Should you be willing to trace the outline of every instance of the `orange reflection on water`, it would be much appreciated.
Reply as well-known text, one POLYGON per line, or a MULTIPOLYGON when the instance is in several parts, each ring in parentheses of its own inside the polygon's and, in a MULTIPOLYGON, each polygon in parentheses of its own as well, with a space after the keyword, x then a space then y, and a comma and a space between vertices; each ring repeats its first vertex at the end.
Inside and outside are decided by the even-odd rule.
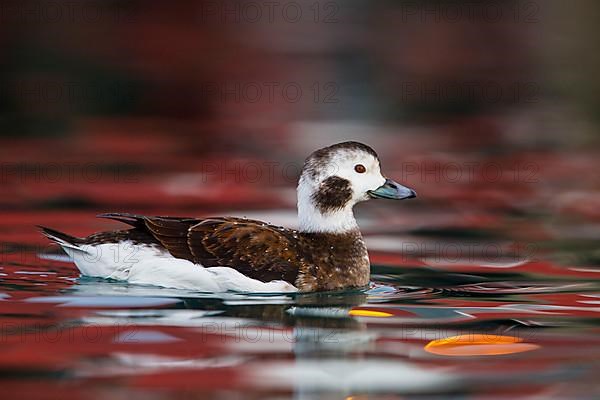
POLYGON ((534 350, 540 348, 540 346, 532 343, 523 343, 523 339, 512 336, 489 335, 477 334, 469 334, 465 335, 459 335, 431 341, 423 348, 428 352, 433 354, 449 356, 471 356, 494 355, 500 355, 518 353, 534 350))
POLYGON ((364 317, 389 317, 393 316, 393 314, 385 312, 372 310, 362 309, 353 309, 349 311, 349 315, 351 316, 364 317))

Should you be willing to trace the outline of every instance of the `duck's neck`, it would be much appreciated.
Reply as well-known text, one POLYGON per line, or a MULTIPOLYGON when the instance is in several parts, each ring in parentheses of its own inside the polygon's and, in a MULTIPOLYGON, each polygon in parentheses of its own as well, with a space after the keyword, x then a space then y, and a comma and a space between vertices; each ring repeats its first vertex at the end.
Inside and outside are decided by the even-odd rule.
POLYGON ((329 233, 342 234, 358 230, 358 226, 353 213, 353 207, 349 203, 346 207, 329 212, 322 212, 314 203, 311 198, 311 191, 301 185, 298 189, 298 201, 297 205, 298 209, 299 227, 299 232, 314 233, 329 233))

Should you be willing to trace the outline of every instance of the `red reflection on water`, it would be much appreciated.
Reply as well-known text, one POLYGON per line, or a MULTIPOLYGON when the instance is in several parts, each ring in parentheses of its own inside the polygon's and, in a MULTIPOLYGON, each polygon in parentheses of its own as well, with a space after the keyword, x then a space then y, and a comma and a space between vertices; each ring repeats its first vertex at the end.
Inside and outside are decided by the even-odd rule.
MULTIPOLYGON (((534 218, 515 218, 515 213, 556 209, 544 190, 529 183, 510 181, 488 182, 480 176, 462 183, 438 182, 434 185, 411 175, 402 180, 419 191, 418 202, 397 204, 378 202, 357 209, 367 241, 372 239, 371 259, 376 266, 379 292, 329 318, 325 311, 318 317, 289 317, 288 305, 224 304, 220 299, 189 299, 151 306, 128 303, 108 305, 68 304, 94 287, 90 299, 104 292, 97 282, 80 282, 75 267, 69 262, 40 259, 38 254, 58 252, 36 230, 35 225, 48 225, 78 235, 122 227, 114 222, 94 218, 94 214, 110 211, 127 211, 158 215, 213 215, 235 210, 262 215, 273 224, 294 221, 294 182, 277 177, 276 181, 236 182, 237 176, 203 175, 203 163, 264 162, 264 157, 253 155, 210 157, 188 153, 182 144, 173 144, 169 136, 156 134, 137 148, 138 141, 116 133, 106 137, 96 134, 80 137, 78 145, 58 147, 62 159, 80 163, 90 159, 104 167, 132 163, 117 176, 108 171, 98 182, 89 182, 76 167, 74 177, 51 182, 35 176, 47 172, 8 172, 0 203, 11 210, 0 212, 2 239, 0 287, 0 368, 22 379, 33 376, 35 386, 7 379, 6 390, 43 398, 48 390, 74 400, 92 392, 102 397, 109 390, 128 396, 133 392, 160 389, 171 395, 194 392, 213 394, 223 390, 243 390, 252 395, 293 392, 293 387, 271 389, 270 383, 248 380, 255 370, 273 360, 295 365, 316 355, 337 360, 372 360, 383 358, 436 371, 458 373, 469 391, 503 393, 544 393, 554 381, 517 382, 521 375, 571 370, 576 365, 592 365, 600 354, 597 330, 583 322, 598 319, 597 274, 593 265, 555 262, 552 257, 560 252, 551 246, 532 253, 522 253, 528 242, 561 240, 561 230, 549 229, 550 222, 534 218), (499 340, 458 346, 443 344, 444 338, 491 334, 499 340), (514 258, 505 262, 478 250, 488 245, 514 258), (498 375, 507 371, 512 390, 496 383, 498 375), (214 316, 178 314, 180 311, 218 311, 214 316), (485 364, 457 355, 492 356, 485 364), (465 243, 471 245, 462 255, 447 251, 465 243), (507 336, 517 338, 514 343, 504 343, 507 336), (475 385, 490 378, 485 387, 475 385), (101 151, 112 155, 103 159, 101 151)), ((41 166, 56 160, 57 155, 39 149, 52 143, 30 140, 19 149, 41 166)), ((509 166, 519 159, 570 163, 559 155, 529 153, 493 157, 490 161, 509 166)), ((574 218, 594 216, 563 198, 559 212, 574 218)), ((401 175, 403 164, 399 158, 384 156, 384 168, 390 176, 401 175)), ((545 185, 560 187, 570 177, 563 171, 553 176, 542 170, 545 185)), ((155 296, 165 292, 137 294, 117 285, 103 296, 155 296)), ((594 382, 582 374, 580 384, 594 382)), ((428 163, 438 162, 433 155, 428 163)))

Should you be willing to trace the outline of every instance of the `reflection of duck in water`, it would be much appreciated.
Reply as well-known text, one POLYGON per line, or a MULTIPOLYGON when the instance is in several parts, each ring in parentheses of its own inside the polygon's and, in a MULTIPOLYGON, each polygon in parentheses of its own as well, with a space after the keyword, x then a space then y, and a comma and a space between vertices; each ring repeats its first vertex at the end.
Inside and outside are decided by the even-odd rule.
POLYGON ((78 238, 47 228, 42 228, 45 235, 60 245, 74 261, 83 275, 114 279, 136 283, 212 292, 231 290, 257 292, 301 291, 306 292, 363 287, 369 283, 370 265, 366 247, 353 214, 353 205, 372 198, 403 199, 415 197, 415 192, 386 178, 381 174, 378 156, 369 146, 355 142, 344 142, 315 151, 305 162, 297 189, 298 199, 299 231, 241 218, 223 217, 199 219, 194 218, 150 217, 128 214, 105 214, 100 217, 114 219, 132 226, 129 230, 98 233, 85 238, 78 238))
POLYGON ((184 300, 185 307, 191 309, 212 310, 221 311, 218 316, 256 320, 270 324, 274 323, 290 327, 340 328, 347 329, 354 329, 360 325, 350 312, 352 308, 365 304, 367 300, 367 294, 358 290, 330 292, 320 292, 294 295, 292 304, 288 303, 290 299, 277 298, 282 303, 274 304, 263 298, 253 300, 251 295, 239 299, 227 300, 199 298, 201 299, 188 298, 184 300))

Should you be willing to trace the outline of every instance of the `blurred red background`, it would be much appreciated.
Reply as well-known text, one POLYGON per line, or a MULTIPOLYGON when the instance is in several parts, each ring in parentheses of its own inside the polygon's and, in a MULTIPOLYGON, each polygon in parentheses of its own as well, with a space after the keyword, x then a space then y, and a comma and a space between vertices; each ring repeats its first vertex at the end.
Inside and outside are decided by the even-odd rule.
POLYGON ((599 6, 591 0, 573 5, 558 1, 456 2, 357 1, 337 2, 175 1, 169 2, 11 1, 2 3, 0 31, 1 70, 0 151, 2 166, 0 206, 8 212, 46 210, 49 214, 117 210, 163 213, 205 213, 217 209, 294 207, 293 187, 305 156, 317 147, 349 139, 368 143, 380 152, 386 173, 418 189, 420 200, 404 206, 423 215, 408 227, 421 226, 442 208, 454 216, 454 223, 490 225, 497 210, 534 214, 542 210, 553 219, 557 212, 598 220, 598 178, 590 172, 597 168, 598 53, 591 50, 598 27, 592 16, 599 6))

